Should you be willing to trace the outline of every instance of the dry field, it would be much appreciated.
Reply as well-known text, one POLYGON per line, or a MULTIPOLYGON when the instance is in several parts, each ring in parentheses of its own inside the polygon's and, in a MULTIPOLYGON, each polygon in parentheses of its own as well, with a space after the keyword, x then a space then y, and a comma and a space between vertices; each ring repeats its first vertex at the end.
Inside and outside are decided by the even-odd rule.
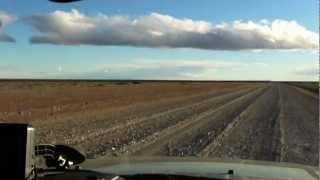
POLYGON ((0 81, 0 122, 30 122, 37 130, 37 143, 59 143, 68 144, 82 149, 90 159, 102 156, 191 156, 230 159, 248 159, 291 162, 317 166, 319 162, 319 105, 318 92, 311 91, 286 83, 264 82, 259 83, 239 82, 115 82, 58 81, 0 81))

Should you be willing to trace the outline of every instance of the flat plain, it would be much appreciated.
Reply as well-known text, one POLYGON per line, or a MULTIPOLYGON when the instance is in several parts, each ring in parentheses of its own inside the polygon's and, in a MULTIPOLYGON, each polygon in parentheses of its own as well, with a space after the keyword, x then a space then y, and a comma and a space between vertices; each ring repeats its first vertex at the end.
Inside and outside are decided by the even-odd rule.
POLYGON ((178 81, 172 82, 162 81, 48 81, 6 80, 0 82, 0 122, 31 123, 37 130, 36 143, 44 143, 69 144, 82 150, 88 158, 96 158, 110 156, 176 156, 180 157, 191 156, 208 158, 260 160, 297 163, 316 166, 319 162, 319 97, 318 84, 275 82, 188 82, 178 81))

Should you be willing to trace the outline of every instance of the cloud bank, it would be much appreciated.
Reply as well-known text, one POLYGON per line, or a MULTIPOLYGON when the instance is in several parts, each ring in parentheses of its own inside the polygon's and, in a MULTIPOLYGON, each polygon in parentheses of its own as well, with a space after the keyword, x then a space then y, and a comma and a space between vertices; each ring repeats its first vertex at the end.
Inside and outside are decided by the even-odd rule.
POLYGON ((7 34, 3 31, 4 27, 9 24, 16 20, 16 17, 5 12, 1 11, 0 12, 0 42, 15 42, 15 39, 7 34))
POLYGON ((133 62, 104 65, 99 65, 94 69, 86 73, 82 73, 79 77, 89 78, 116 79, 151 79, 174 80, 208 80, 217 79, 217 77, 214 77, 216 71, 227 71, 229 72, 243 68, 244 68, 248 65, 246 64, 234 62, 229 62, 214 60, 166 60, 163 59, 159 60, 139 60, 133 62))
POLYGON ((294 72, 297 75, 304 76, 319 77, 319 64, 315 63, 314 65, 307 65, 296 68, 294 72))
POLYGON ((69 12, 61 11, 57 11, 47 14, 34 15, 26 18, 26 23, 32 26, 41 35, 36 35, 30 38, 31 43, 42 43, 72 45, 120 45, 144 47, 190 48, 217 50, 227 50, 282 49, 317 49, 319 46, 319 37, 318 33, 310 31, 296 22, 277 19, 271 22, 267 20, 262 20, 258 22, 249 21, 245 22, 241 21, 235 21, 231 23, 214 24, 206 21, 198 21, 190 19, 181 19, 170 16, 157 13, 152 13, 149 15, 132 18, 125 16, 109 16, 102 14, 95 16, 88 16, 75 10, 69 12))
POLYGON ((99 64, 87 71, 82 70, 80 71, 70 71, 67 66, 63 68, 60 65, 51 72, 27 72, 17 67, 7 66, 0 66, 0 78, 52 78, 63 79, 67 78, 74 79, 144 79, 167 80, 211 80, 215 78, 212 74, 214 71, 225 70, 230 71, 241 68, 246 67, 246 64, 213 60, 168 60, 162 59, 160 60, 138 60, 126 63, 104 64, 99 64))

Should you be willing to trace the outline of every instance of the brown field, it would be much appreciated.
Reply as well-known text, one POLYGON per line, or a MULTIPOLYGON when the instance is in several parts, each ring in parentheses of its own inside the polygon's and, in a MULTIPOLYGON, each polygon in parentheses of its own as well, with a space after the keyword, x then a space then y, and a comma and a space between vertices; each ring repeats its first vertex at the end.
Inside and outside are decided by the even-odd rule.
POLYGON ((319 105, 318 92, 308 91, 300 87, 284 83, 264 82, 142 82, 70 81, 0 81, 0 122, 29 122, 37 129, 37 143, 59 143, 72 145, 84 151, 89 159, 104 156, 189 156, 210 157, 226 159, 247 159, 292 162, 318 166, 319 160, 319 105))

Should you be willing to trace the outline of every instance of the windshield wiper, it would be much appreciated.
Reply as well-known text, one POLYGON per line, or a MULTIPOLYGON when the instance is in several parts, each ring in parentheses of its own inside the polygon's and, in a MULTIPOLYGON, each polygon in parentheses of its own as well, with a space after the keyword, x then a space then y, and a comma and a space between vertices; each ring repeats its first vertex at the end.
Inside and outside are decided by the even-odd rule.
POLYGON ((178 173, 172 174, 164 174, 156 173, 154 174, 150 173, 146 174, 140 173, 142 174, 122 175, 115 175, 104 173, 88 170, 73 170, 67 169, 63 170, 50 169, 40 170, 38 176, 38 180, 47 180, 47 178, 60 179, 64 178, 65 179, 87 179, 89 178, 94 179, 117 180, 147 180, 151 179, 156 180, 208 180, 233 180, 233 170, 230 170, 226 173, 215 173, 202 175, 200 174, 178 173))

